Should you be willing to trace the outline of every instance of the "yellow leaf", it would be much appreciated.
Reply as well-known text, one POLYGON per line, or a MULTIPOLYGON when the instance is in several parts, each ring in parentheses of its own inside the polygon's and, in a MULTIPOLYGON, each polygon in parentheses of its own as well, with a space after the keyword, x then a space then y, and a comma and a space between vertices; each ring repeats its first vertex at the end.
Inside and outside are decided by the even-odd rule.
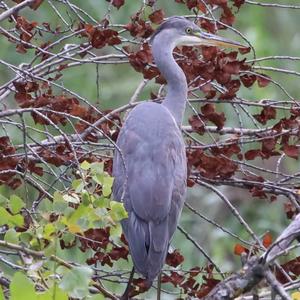
POLYGON ((295 292, 291 294, 292 298, 292 300, 300 300, 300 292, 295 292))
POLYGON ((82 233, 82 231, 79 225, 75 224, 68 224, 68 226, 69 232, 74 234, 78 233, 82 233))

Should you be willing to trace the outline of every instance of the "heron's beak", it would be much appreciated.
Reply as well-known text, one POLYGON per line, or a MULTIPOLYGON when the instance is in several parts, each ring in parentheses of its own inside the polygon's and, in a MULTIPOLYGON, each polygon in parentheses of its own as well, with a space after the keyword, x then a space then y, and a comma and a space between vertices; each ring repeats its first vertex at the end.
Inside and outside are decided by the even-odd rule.
POLYGON ((207 46, 214 46, 226 48, 245 48, 247 47, 239 43, 222 37, 208 33, 204 32, 194 32, 193 35, 199 38, 199 44, 207 46))

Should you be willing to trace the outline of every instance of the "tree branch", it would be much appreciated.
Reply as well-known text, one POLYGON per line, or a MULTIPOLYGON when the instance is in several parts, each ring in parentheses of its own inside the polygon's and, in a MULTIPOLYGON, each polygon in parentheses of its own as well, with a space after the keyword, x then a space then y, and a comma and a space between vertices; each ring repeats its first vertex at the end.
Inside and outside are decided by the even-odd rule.
POLYGON ((34 3, 35 0, 26 0, 18 4, 4 12, 0 15, 0 22, 4 20, 12 15, 16 13, 20 10, 34 3))
POLYGON ((281 299, 290 300, 290 297, 283 287, 278 281, 270 269, 270 265, 278 254, 282 254, 282 250, 287 248, 299 235, 300 221, 300 215, 299 213, 290 224, 269 248, 261 257, 251 256, 242 269, 232 275, 225 280, 219 283, 203 300, 232 300, 252 290, 261 280, 265 278, 271 287, 273 291, 281 297, 281 299))

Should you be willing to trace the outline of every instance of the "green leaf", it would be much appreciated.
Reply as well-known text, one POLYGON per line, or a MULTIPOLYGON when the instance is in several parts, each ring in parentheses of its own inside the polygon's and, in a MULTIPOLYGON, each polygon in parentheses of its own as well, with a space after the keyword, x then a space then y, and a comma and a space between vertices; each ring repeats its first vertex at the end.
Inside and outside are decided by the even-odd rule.
POLYGON ((102 193, 104 197, 106 197, 110 195, 111 193, 113 183, 114 179, 113 177, 108 176, 103 178, 102 193))
POLYGON ((111 201, 110 203, 110 207, 111 209, 110 214, 111 218, 115 221, 119 221, 123 219, 128 217, 128 214, 124 207, 123 203, 114 201, 111 201))
POLYGON ((88 295, 89 293, 89 284, 93 273, 92 269, 86 266, 79 266, 77 267, 73 267, 71 270, 67 270, 64 275, 62 280, 59 285, 60 288, 67 292, 70 297, 77 298, 82 298, 88 295))
POLYGON ((74 242, 75 238, 74 234, 72 234, 68 232, 64 232, 62 235, 61 239, 66 243, 64 244, 70 244, 74 242))
POLYGON ((120 224, 121 223, 116 223, 116 225, 110 227, 110 237, 120 237, 122 233, 122 228, 120 224))
POLYGON ((57 285, 56 285, 52 287, 47 291, 43 293, 38 294, 37 300, 67 300, 69 299, 67 293, 66 293, 60 289, 59 289, 57 285))
POLYGON ((52 234, 56 232, 56 229, 53 223, 48 223, 44 226, 43 231, 43 238, 48 239, 48 240, 51 239, 52 234))
POLYGON ((3 293, 2 286, 0 286, 0 300, 5 300, 4 294, 3 293))
POLYGON ((72 186, 76 193, 78 193, 82 191, 85 185, 84 181, 81 179, 76 179, 72 182, 72 186))
POLYGON ((16 232, 14 228, 10 228, 5 234, 4 239, 7 242, 17 244, 18 244, 19 240, 19 233, 16 232))
POLYGON ((0 226, 7 224, 9 226, 19 226, 19 227, 23 226, 24 222, 24 218, 20 214, 13 216, 3 207, 0 207, 0 226))
POLYGON ((44 199, 42 199, 44 200, 40 202, 39 207, 39 212, 44 213, 48 213, 52 211, 53 209, 53 202, 46 198, 44 199))
POLYGON ((7 198, 0 194, 0 205, 2 206, 6 204, 9 200, 7 198))
POLYGON ((37 300, 37 294, 36 294, 34 286, 31 280, 24 274, 20 272, 16 272, 13 277, 10 286, 10 291, 11 295, 10 296, 10 300, 17 300, 24 299, 37 300))
POLYGON ((64 213, 64 212, 68 206, 68 204, 64 199, 62 194, 56 191, 53 196, 54 201, 53 204, 53 210, 58 213, 64 213))
POLYGON ((24 232, 20 233, 20 234, 19 238, 21 242, 27 244, 32 240, 33 236, 32 232, 28 231, 24 232))
POLYGON ((94 206, 100 208, 105 208, 109 207, 110 203, 110 199, 102 197, 97 198, 94 202, 94 206))
POLYGON ((24 219, 22 215, 18 214, 18 215, 11 216, 9 224, 11 224, 15 226, 22 227, 24 224, 24 219))
POLYGON ((96 174, 92 176, 92 178, 97 184, 102 185, 103 181, 103 174, 96 174))
POLYGON ((102 174, 104 171, 104 163, 102 162, 93 162, 91 165, 91 170, 93 174, 102 174))
POLYGON ((56 254, 57 247, 55 242, 51 241, 49 245, 44 249, 44 253, 46 257, 50 257, 52 255, 56 254))
POLYGON ((92 194, 91 196, 87 191, 83 191, 81 194, 82 203, 86 206, 88 206, 90 203, 93 197, 92 198, 92 194))
POLYGON ((0 226, 7 224, 8 224, 9 220, 10 220, 11 216, 8 212, 4 207, 0 207, 0 226))
POLYGON ((91 164, 89 162, 85 161, 83 161, 80 166, 82 170, 89 170, 91 168, 91 164))
POLYGON ((9 205, 10 209, 13 214, 16 214, 20 212, 21 208, 22 208, 26 205, 25 204, 21 198, 15 195, 12 195, 10 198, 9 205))
POLYGON ((70 223, 76 224, 81 217, 88 217, 89 212, 91 211, 91 207, 86 206, 82 204, 80 204, 76 210, 71 214, 67 220, 67 224, 66 225, 70 223))
POLYGON ((87 299, 90 300, 103 300, 106 298, 101 294, 96 294, 98 295, 93 295, 88 297, 87 299))

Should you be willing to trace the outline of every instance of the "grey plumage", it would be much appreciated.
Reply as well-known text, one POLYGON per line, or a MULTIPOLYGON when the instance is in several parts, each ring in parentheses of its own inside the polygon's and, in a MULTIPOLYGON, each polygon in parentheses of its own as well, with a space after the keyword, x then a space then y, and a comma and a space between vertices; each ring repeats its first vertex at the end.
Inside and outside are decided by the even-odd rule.
POLYGON ((113 195, 116 200, 123 201, 129 217, 122 221, 123 230, 128 242, 135 269, 140 273, 151 283, 161 270, 164 264, 170 241, 176 229, 184 201, 186 190, 186 175, 187 177, 185 147, 180 128, 183 118, 187 97, 187 84, 185 75, 174 59, 172 53, 176 45, 181 44, 193 45, 198 44, 210 45, 217 44, 228 45, 234 47, 240 47, 241 45, 203 32, 192 22, 182 17, 172 17, 163 23, 156 31, 150 40, 154 59, 157 66, 168 83, 166 96, 162 104, 151 102, 140 104, 130 112, 118 137, 117 143, 118 147, 114 154, 113 174, 115 178, 113 189, 113 195))

